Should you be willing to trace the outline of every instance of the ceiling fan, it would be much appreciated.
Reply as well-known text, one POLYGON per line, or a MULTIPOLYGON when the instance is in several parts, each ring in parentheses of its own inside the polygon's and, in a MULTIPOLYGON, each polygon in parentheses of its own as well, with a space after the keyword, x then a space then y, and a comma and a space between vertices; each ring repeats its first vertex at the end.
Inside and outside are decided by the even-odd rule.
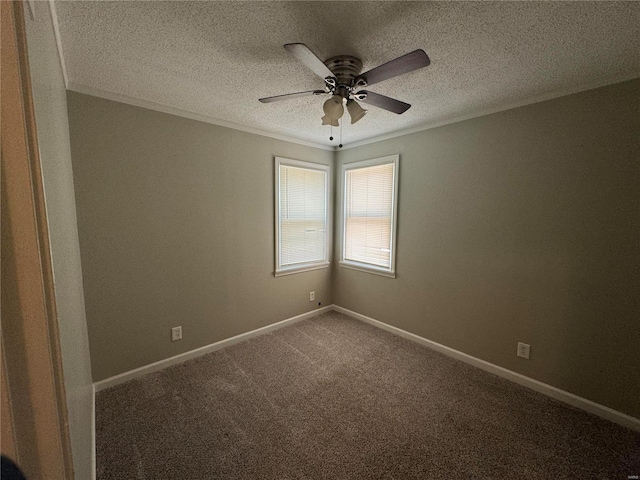
POLYGON ((260 102, 267 103, 305 96, 314 95, 332 95, 329 99, 324 102, 323 109, 325 114, 322 118, 322 125, 339 126, 339 119, 343 116, 345 104, 350 115, 352 124, 360 120, 367 112, 359 105, 358 101, 399 114, 404 113, 412 105, 389 97, 366 90, 365 87, 430 65, 430 59, 423 50, 418 49, 365 72, 361 74, 362 60, 354 56, 344 55, 332 57, 323 62, 304 44, 300 43, 284 44, 285 49, 316 74, 324 80, 325 85, 323 90, 313 90, 261 98, 260 102))

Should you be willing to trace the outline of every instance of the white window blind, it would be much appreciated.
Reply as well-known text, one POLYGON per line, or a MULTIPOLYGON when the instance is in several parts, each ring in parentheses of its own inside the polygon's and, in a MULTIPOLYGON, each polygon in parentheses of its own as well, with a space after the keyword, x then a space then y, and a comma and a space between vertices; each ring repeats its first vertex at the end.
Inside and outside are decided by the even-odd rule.
POLYGON ((327 211, 328 185, 328 167, 309 163, 277 158, 276 184, 278 193, 277 210, 277 256, 276 273, 289 273, 328 265, 327 211))
POLYGON ((385 272, 394 274, 395 220, 395 211, 397 163, 398 156, 344 165, 344 200, 343 247, 342 262, 362 267, 368 267, 385 272))

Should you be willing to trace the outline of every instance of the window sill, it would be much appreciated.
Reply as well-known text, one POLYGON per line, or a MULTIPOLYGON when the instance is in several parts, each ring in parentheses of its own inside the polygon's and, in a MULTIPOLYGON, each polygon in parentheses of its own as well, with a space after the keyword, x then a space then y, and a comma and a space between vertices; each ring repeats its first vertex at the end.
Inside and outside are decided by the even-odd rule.
POLYGON ((284 269, 278 270, 274 272, 274 276, 277 277, 289 275, 311 271, 321 269, 327 268, 331 265, 328 261, 327 263, 318 264, 295 267, 284 269))
POLYGON ((339 264, 342 267, 355 270, 387 277, 390 278, 396 278, 395 271, 386 270, 381 268, 377 268, 374 266, 359 263, 344 261, 340 261, 339 264))

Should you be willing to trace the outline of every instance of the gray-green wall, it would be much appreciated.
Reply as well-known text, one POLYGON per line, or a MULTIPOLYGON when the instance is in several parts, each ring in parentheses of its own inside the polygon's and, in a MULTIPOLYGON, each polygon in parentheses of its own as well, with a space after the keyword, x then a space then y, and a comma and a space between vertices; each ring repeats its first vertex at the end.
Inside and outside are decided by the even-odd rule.
POLYGON ((26 29, 33 97, 49 231, 59 337, 61 351, 75 479, 92 479, 92 426, 93 392, 83 290, 81 262, 76 215, 65 84, 58 54, 52 19, 48 2, 31 2, 35 19, 26 14, 26 29))
MULTIPOLYGON (((400 153, 399 203, 396 280, 335 266, 333 292, 333 303, 639 418, 640 414, 640 187, 639 112, 640 82, 635 80, 338 152, 337 164, 400 153), (515 357, 517 341, 531 344, 531 357, 529 361, 515 357)), ((337 196, 336 225, 340 220, 341 204, 337 196)), ((336 235, 336 255, 341 238, 336 235)), ((338 174, 336 191, 341 191, 338 174)))
POLYGON ((93 377, 94 382, 312 310, 332 303, 330 269, 325 269, 274 278, 274 156, 280 156, 331 165, 334 152, 282 141, 68 91, 68 102, 72 153, 93 377), (171 342, 170 328, 179 325, 183 327, 183 340, 171 342), (309 291, 316 291, 316 302, 309 302, 309 291))

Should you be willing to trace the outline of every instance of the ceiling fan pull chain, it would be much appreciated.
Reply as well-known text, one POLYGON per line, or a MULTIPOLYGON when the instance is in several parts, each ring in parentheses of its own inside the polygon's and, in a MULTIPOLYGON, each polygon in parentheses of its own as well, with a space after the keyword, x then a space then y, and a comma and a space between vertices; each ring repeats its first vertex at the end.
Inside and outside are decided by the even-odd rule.
POLYGON ((345 122, 341 122, 340 125, 340 141, 339 148, 342 148, 343 144, 342 146, 342 133, 343 123, 345 122))
POLYGON ((333 136, 332 131, 333 126, 334 125, 330 124, 330 135, 329 140, 331 141, 333 140, 333 136))

